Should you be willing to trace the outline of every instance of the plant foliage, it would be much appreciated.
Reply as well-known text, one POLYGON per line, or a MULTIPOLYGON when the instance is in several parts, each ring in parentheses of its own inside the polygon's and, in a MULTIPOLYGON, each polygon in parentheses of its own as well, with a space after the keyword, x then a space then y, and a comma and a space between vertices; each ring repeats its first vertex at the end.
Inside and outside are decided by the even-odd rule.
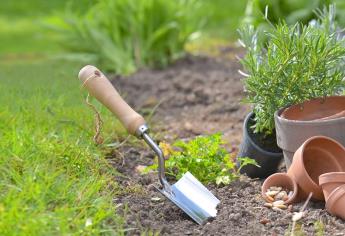
POLYGON ((68 10, 64 18, 64 23, 55 23, 63 38, 63 45, 70 50, 77 52, 92 54, 100 65, 105 69, 113 71, 120 74, 128 74, 133 72, 140 67, 149 66, 164 66, 183 55, 185 43, 196 37, 199 33, 203 20, 197 19, 190 13, 197 9, 200 4, 195 0, 176 0, 172 1, 160 0, 106 0, 98 2, 81 16, 68 10))
MULTIPOLYGON (((209 183, 216 183, 217 185, 224 184, 228 184, 239 176, 238 172, 244 165, 253 164, 257 165, 255 161, 249 158, 240 158, 240 167, 236 171, 236 167, 228 151, 222 146, 224 142, 221 137, 220 132, 209 136, 200 136, 187 142, 179 140, 172 145, 179 150, 177 151, 165 144, 160 145, 165 155, 170 155, 169 159, 166 162, 166 169, 169 174, 179 179, 188 171, 192 173, 198 180, 206 184, 209 183)), ((157 163, 148 168, 149 171, 157 168, 157 163)))
POLYGON ((345 53, 344 40, 337 32, 337 27, 334 20, 335 12, 334 6, 330 6, 329 10, 317 11, 318 19, 311 21, 307 26, 297 22, 294 26, 288 26, 286 22, 282 21, 268 31, 262 31, 254 30, 253 26, 244 27, 240 32, 241 40, 247 51, 246 55, 241 61, 248 75, 244 81, 247 94, 246 101, 252 104, 255 115, 255 123, 254 131, 269 134, 274 130, 274 112, 283 107, 301 102, 311 98, 337 94, 344 89, 344 61, 345 53))

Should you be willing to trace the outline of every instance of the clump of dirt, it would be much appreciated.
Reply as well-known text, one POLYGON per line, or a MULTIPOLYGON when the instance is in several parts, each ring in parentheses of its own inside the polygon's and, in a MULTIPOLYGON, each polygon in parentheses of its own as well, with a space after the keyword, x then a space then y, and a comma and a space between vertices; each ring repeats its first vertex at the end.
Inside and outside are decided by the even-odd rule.
MULTIPOLYGON (((154 128, 154 133, 161 134, 159 138, 172 142, 175 138, 190 138, 196 135, 218 132, 223 132, 225 138, 233 147, 232 151, 237 151, 242 135, 242 123, 249 110, 248 106, 239 103, 243 96, 243 86, 237 71, 241 67, 237 61, 220 58, 194 57, 190 56, 177 62, 164 70, 143 70, 129 77, 115 77, 112 82, 129 103, 137 110, 147 115, 154 110, 154 114, 150 122, 154 128)), ((116 204, 126 206, 117 208, 126 218, 125 227, 128 235, 138 235, 143 232, 159 232, 164 235, 284 235, 290 229, 292 213, 287 211, 277 212, 263 207, 264 201, 260 195, 262 180, 252 179, 243 177, 227 186, 219 187, 212 185, 206 187, 221 200, 217 217, 207 224, 200 226, 193 222, 189 217, 157 191, 154 186, 159 184, 156 172, 145 175, 139 173, 141 168, 153 163, 154 153, 143 144, 142 148, 123 145, 109 156, 109 160, 121 175, 116 178, 125 191, 115 199, 116 204)), ((309 214, 302 220, 304 232, 308 235, 315 235, 315 222, 320 220, 324 223, 326 235, 344 235, 345 225, 343 221, 329 215, 324 208, 324 203, 310 203, 307 208, 309 214)), ((230 48, 229 53, 242 53, 236 49, 230 48)), ((298 211, 302 204, 296 204, 293 209, 298 211)))

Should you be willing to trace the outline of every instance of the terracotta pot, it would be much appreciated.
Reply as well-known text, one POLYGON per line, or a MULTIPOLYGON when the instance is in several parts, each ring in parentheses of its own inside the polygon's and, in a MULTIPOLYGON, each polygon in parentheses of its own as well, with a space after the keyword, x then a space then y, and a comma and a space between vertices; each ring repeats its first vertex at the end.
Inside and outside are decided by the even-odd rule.
POLYGON ((345 185, 342 185, 338 187, 330 194, 328 199, 326 203, 326 207, 327 211, 331 214, 339 217, 345 220, 345 185))
POLYGON ((295 180, 285 173, 275 173, 267 178, 264 182, 262 186, 261 191, 262 196, 265 200, 269 202, 269 200, 267 197, 266 193, 269 188, 273 186, 280 187, 289 191, 293 191, 293 194, 289 199, 285 201, 286 205, 291 203, 296 202, 296 200, 298 188, 295 180))
POLYGON ((324 200, 322 189, 319 185, 319 176, 325 173, 334 172, 341 172, 345 171, 345 149, 340 143, 330 138, 323 136, 314 136, 316 137, 309 138, 295 153, 292 164, 287 173, 294 178, 298 185, 298 198, 303 199, 307 198, 310 192, 314 192, 312 198, 315 200, 324 200))
POLYGON ((345 184, 345 172, 329 172, 331 173, 326 173, 319 176, 319 184, 321 187, 323 191, 324 196, 327 202, 328 197, 334 189, 344 184, 345 184))
MULTIPOLYGON (((278 167, 281 162, 283 158, 283 154, 281 149, 276 145, 276 138, 274 138, 274 143, 279 152, 274 152, 267 149, 252 136, 254 136, 252 132, 250 132, 251 127, 250 123, 254 116, 253 111, 246 116, 243 126, 243 139, 237 157, 249 157, 253 159, 258 163, 259 167, 252 165, 248 165, 242 168, 240 172, 252 178, 265 178, 273 173, 277 172, 278 167)), ((236 163, 238 167, 241 163, 236 163)))
POLYGON ((277 140, 277 144, 283 151, 285 163, 288 169, 290 167, 294 153, 308 138, 319 135, 323 135, 332 138, 345 145, 345 126, 344 108, 345 96, 329 97, 325 99, 315 99, 305 102, 302 104, 296 105, 286 108, 281 109, 275 113, 275 124, 277 140), (326 105, 330 104, 331 102, 333 109, 327 109, 326 105), (317 111, 318 105, 322 113, 324 117, 317 111), (336 100, 340 104, 338 108, 336 105, 336 100), (336 113, 337 110, 340 113, 336 113), (311 107, 308 105, 312 104, 311 107))
POLYGON ((317 120, 324 120, 337 118, 344 117, 345 113, 345 96, 331 96, 329 97, 312 99, 299 104, 293 105, 287 108, 282 112, 281 117, 290 120, 308 121, 317 120))
POLYGON ((315 121, 328 120, 333 119, 345 117, 345 111, 342 111, 340 112, 330 116, 318 119, 312 120, 315 121))

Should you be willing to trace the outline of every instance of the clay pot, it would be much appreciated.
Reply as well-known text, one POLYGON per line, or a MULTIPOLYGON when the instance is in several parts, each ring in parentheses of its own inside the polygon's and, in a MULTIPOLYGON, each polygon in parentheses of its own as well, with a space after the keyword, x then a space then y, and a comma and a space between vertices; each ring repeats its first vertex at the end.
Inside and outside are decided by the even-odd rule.
POLYGON ((325 173, 334 172, 340 172, 345 171, 345 149, 340 143, 330 138, 323 136, 314 136, 316 137, 309 138, 295 153, 292 164, 288 171, 288 174, 295 179, 298 185, 298 198, 303 199, 307 198, 310 192, 314 192, 312 198, 315 200, 324 200, 324 197, 321 186, 319 186, 319 176, 325 173))
POLYGON ((308 138, 318 135, 323 135, 332 138, 345 145, 345 116, 344 118, 345 110, 345 96, 335 96, 331 97, 314 99, 303 103, 278 110, 275 114, 275 126, 278 146, 283 150, 285 165, 289 168, 291 164, 294 153, 308 138))
POLYGON ((326 173, 319 176, 319 184, 321 187, 323 191, 324 196, 327 202, 328 197, 334 189, 344 184, 345 184, 345 172, 329 172, 331 173, 326 173))
POLYGON ((341 185, 334 190, 332 192, 329 196, 326 203, 326 207, 327 211, 331 214, 339 217, 343 219, 345 219, 345 185, 341 185))
POLYGON ((298 189, 296 181, 287 174, 285 173, 275 173, 267 178, 264 182, 262 186, 261 191, 262 196, 265 200, 269 202, 269 200, 267 197, 266 193, 269 188, 273 186, 280 187, 289 191, 293 191, 293 194, 289 199, 285 201, 285 204, 289 204, 295 202, 296 202, 297 193, 298 189))
POLYGON ((335 119, 345 117, 345 111, 341 111, 341 112, 334 114, 330 116, 318 119, 313 120, 313 121, 317 121, 326 120, 335 119))
MULTIPOLYGON (((258 163, 259 167, 252 165, 248 165, 244 167, 240 171, 241 173, 246 175, 252 178, 265 178, 273 173, 277 172, 278 167, 281 162, 283 158, 283 154, 281 149, 277 146, 278 152, 273 152, 268 150, 263 147, 263 145, 255 141, 252 134, 249 129, 251 129, 250 120, 254 118, 254 113, 252 112, 246 116, 243 126, 243 139, 237 157, 248 157, 254 159, 258 163)), ((276 140, 274 137, 274 142, 277 147, 276 140)), ((239 163, 236 164, 239 166, 239 163)))
POLYGON ((287 108, 282 112, 281 117, 290 120, 308 121, 317 120, 322 120, 333 119, 337 118, 344 117, 345 113, 345 96, 329 96, 331 97, 318 98, 312 99, 299 104, 293 105, 287 108))

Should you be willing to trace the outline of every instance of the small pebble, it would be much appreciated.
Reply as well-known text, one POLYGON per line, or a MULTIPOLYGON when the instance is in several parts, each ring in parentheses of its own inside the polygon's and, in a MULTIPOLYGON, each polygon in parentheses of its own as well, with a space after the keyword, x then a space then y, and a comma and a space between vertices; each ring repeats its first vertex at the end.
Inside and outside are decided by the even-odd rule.
POLYGON ((275 196, 280 192, 276 190, 274 191, 267 191, 266 194, 268 196, 274 197, 275 196))
POLYGON ((287 194, 286 191, 282 191, 278 193, 275 197, 276 200, 283 200, 286 196, 287 198, 287 194))
POLYGON ((273 202, 274 200, 274 198, 270 196, 266 195, 267 198, 269 202, 273 202))
POLYGON ((152 200, 150 201, 157 202, 161 200, 162 199, 158 197, 154 197, 150 199, 152 200))
POLYGON ((143 173, 147 167, 148 166, 143 165, 139 165, 135 167, 135 170, 139 173, 143 173))
POLYGON ((273 206, 284 205, 284 201, 280 200, 273 202, 273 206))
POLYGON ((264 225, 265 225, 270 222, 270 220, 265 218, 264 218, 260 220, 260 223, 264 225))
POLYGON ((282 187, 272 186, 268 189, 271 191, 276 191, 280 192, 282 189, 282 187))
POLYGON ((277 211, 281 211, 279 212, 283 211, 283 210, 279 208, 274 206, 273 208, 272 206, 272 210, 277 211))
POLYGON ((303 214, 304 216, 303 212, 294 212, 293 214, 292 221, 298 221, 303 218, 303 214))
POLYGON ((285 210, 283 209, 287 209, 287 206, 282 204, 283 205, 276 205, 275 207, 279 208, 285 210))

